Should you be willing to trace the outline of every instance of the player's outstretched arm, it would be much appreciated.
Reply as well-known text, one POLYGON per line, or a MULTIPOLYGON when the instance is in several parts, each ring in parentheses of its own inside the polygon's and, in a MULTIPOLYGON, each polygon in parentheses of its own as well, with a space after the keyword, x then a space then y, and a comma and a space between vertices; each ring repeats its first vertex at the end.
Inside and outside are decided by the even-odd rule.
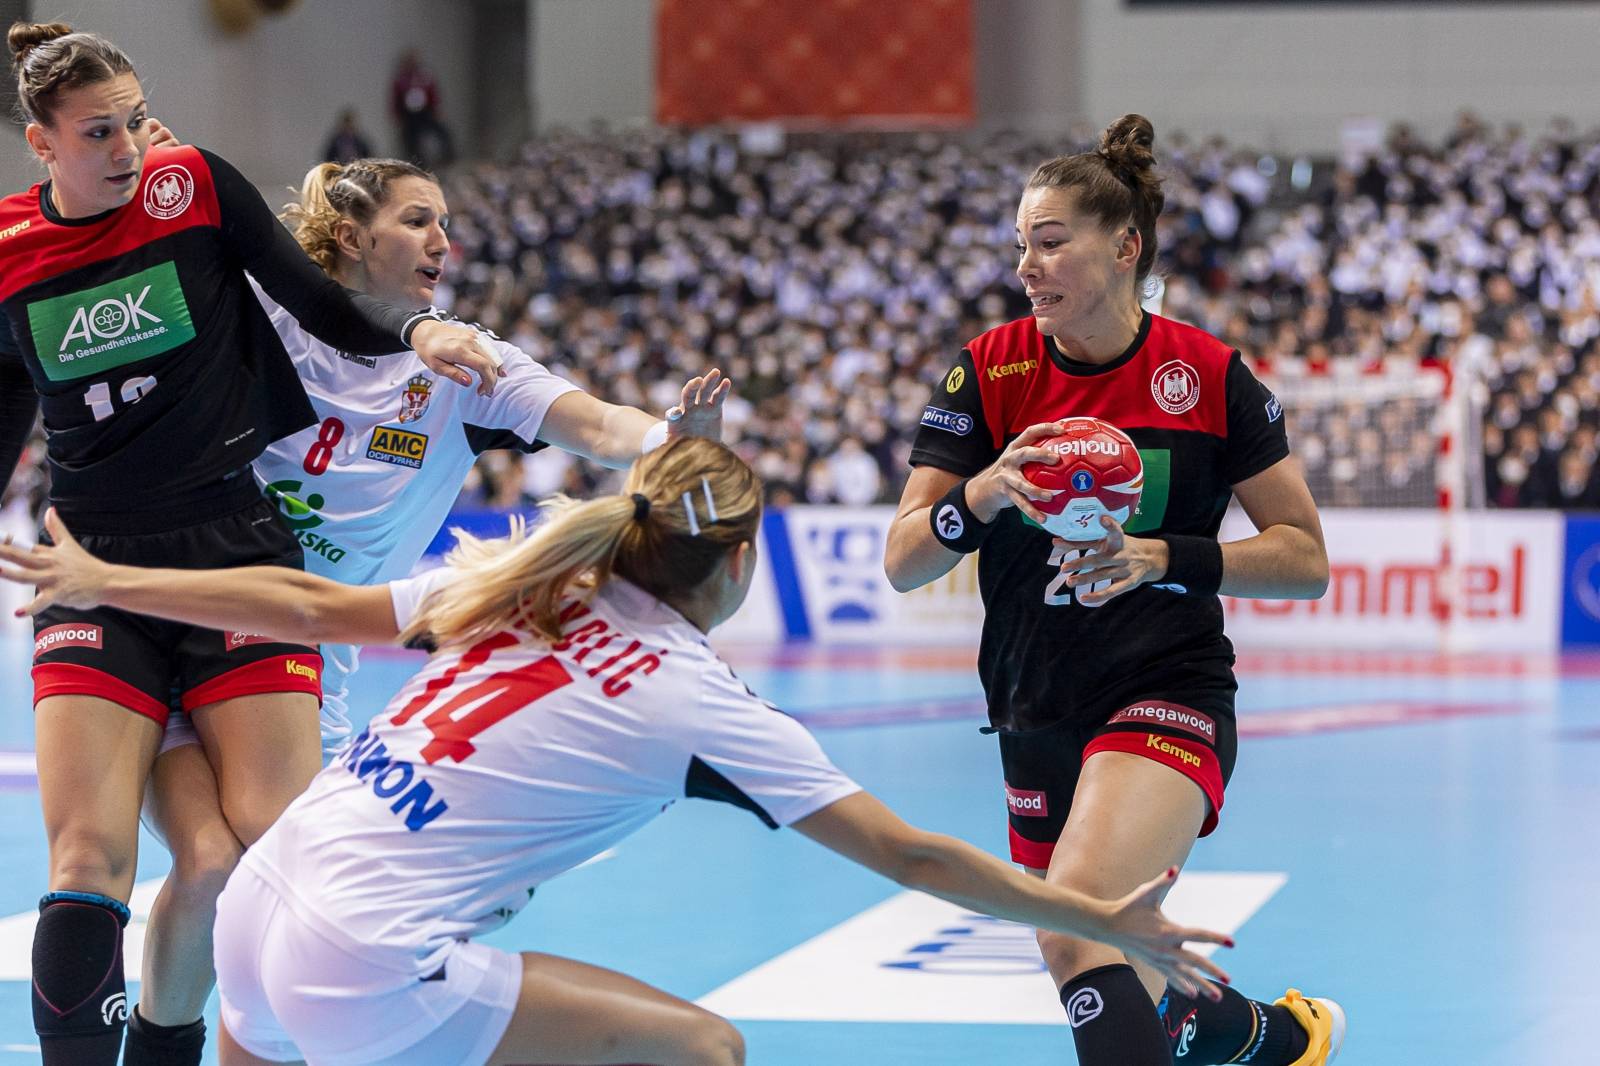
POLYGON ((952 837, 910 827, 878 799, 860 791, 793 824, 796 829, 834 851, 884 875, 902 885, 996 917, 1103 942, 1155 967, 1184 993, 1221 997, 1209 979, 1229 981, 1223 969, 1184 947, 1185 941, 1232 945, 1224 934, 1175 926, 1160 912, 1160 900, 1177 873, 1172 869, 1120 900, 1106 902, 1027 875, 985 852, 952 837))
MULTIPOLYGON (((651 440, 652 431, 659 433, 662 420, 636 408, 607 402, 580 391, 565 393, 553 402, 538 431, 541 440, 610 468, 626 468, 648 448, 664 442, 661 438, 651 440)), ((680 403, 667 413, 666 438, 693 436, 721 440, 723 403, 732 386, 716 367, 689 380, 681 390, 680 403)))
POLYGON ((285 567, 264 566, 211 570, 181 570, 114 565, 97 559, 80 547, 52 507, 46 514, 45 526, 55 544, 25 548, 0 542, 0 579, 37 586, 37 595, 17 615, 33 615, 53 604, 79 609, 105 606, 211 628, 258 633, 296 643, 394 643, 398 630, 388 585, 350 586, 285 567))

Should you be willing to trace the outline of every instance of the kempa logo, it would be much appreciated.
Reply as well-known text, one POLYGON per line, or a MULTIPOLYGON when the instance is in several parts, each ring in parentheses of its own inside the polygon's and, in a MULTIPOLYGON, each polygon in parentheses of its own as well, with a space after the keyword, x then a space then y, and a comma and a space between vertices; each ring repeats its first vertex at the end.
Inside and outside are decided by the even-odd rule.
POLYGON ((98 374, 122 365, 151 358, 191 340, 196 334, 174 263, 168 262, 90 289, 34 302, 27 309, 35 350, 45 374, 51 381, 65 381, 98 374))
POLYGON ((4 240, 14 236, 30 228, 33 219, 25 219, 23 221, 7 227, 0 229, 0 240, 4 240))
POLYGON ((318 678, 318 671, 313 667, 302 664, 293 659, 289 659, 285 661, 286 674, 300 676, 315 682, 318 678))
POLYGON ((945 387, 948 394, 954 394, 960 390, 965 380, 965 374, 964 369, 960 366, 956 366, 950 372, 947 378, 945 387))
POLYGON ((991 381, 1010 376, 1027 373, 1038 368, 1040 362, 1036 359, 1025 360, 988 368, 986 372, 988 377, 991 381))
POLYGON ((1151 734, 1147 738, 1147 748, 1156 750, 1194 768, 1199 768, 1202 764, 1201 758, 1186 749, 1159 736, 1151 734))
POLYGON ((946 504, 939 512, 937 518, 938 530, 940 537, 948 541, 956 541, 964 534, 964 523, 959 512, 954 504, 946 504))

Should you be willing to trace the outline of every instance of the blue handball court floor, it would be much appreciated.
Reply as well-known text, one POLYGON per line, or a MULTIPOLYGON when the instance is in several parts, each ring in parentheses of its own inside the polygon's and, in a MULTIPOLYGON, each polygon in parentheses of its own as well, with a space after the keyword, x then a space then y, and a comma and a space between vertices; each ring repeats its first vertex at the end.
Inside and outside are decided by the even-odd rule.
MULTIPOLYGON (((1218 833, 1200 843, 1168 907, 1177 917, 1238 932, 1226 962, 1245 993, 1271 999, 1290 985, 1343 1002, 1351 1028, 1340 1066, 1494 1066, 1597 1063, 1595 965, 1600 948, 1600 658, 1457 659, 1445 656, 1271 656, 1241 660, 1241 754, 1218 833)), ((914 895, 730 807, 684 802, 610 854, 552 883, 493 943, 561 953, 626 971, 731 1016, 745 1033, 755 1066, 956 1066, 1075 1062, 1070 1037, 1028 931, 914 895)), ((810 724, 837 762, 914 823, 950 832, 1004 855, 1005 810, 994 740, 977 733, 983 718, 971 650, 904 650, 729 647, 729 657, 752 687, 810 724)), ((33 764, 26 643, 0 644, 0 686, 13 697, 0 722, 0 832, 8 874, 0 883, 0 1065, 37 1061, 26 981, 35 902, 45 886, 45 850, 33 764)), ((418 664, 415 656, 379 653, 365 657, 354 706, 370 716, 418 664)), ((167 865, 160 846, 144 841, 134 908, 146 907, 167 865)))

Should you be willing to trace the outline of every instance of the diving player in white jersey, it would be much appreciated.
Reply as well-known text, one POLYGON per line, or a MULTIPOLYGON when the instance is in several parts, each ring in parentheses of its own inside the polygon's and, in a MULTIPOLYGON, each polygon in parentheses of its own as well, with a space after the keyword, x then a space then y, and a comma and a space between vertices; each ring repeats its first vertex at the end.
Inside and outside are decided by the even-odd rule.
POLYGON ((225 1066, 307 1061, 326 1066, 429 1066, 548 1062, 646 1062, 663 1066, 736 1066, 744 1061, 742 1038, 724 1019, 616 972, 538 953, 510 954, 472 941, 516 913, 532 888, 600 853, 684 797, 715 799, 745 808, 771 827, 791 825, 828 847, 907 886, 1007 919, 1102 940, 1151 963, 1180 987, 1200 992, 1227 975, 1183 942, 1229 943, 1223 935, 1173 926, 1158 910, 1174 870, 1116 902, 1100 901, 1028 876, 969 844, 910 827, 834 767, 804 728, 749 691, 710 648, 704 634, 738 610, 753 576, 762 487, 752 470, 720 443, 686 438, 649 453, 632 467, 623 494, 565 506, 534 533, 496 541, 463 540, 442 570, 373 587, 265 568, 207 571, 150 570, 105 564, 82 551, 53 512, 46 521, 56 547, 0 548, 0 577, 38 586, 30 612, 56 602, 83 609, 102 604, 217 628, 254 627, 293 641, 429 642, 438 652, 247 853, 220 899, 215 940, 225 1066))
MULTIPOLYGON (((649 447, 681 434, 721 438, 722 404, 730 386, 715 369, 686 383, 670 423, 630 407, 605 403, 544 369, 524 352, 493 337, 484 340, 503 365, 500 384, 491 398, 441 382, 411 353, 374 359, 338 350, 315 339, 258 288, 257 294, 296 366, 319 423, 273 444, 255 464, 256 475, 302 543, 308 570, 348 584, 378 583, 409 574, 447 515, 479 451, 496 446, 531 451, 549 444, 611 467, 623 467, 649 447)), ((198 1018, 212 985, 210 936, 215 899, 242 849, 228 827, 237 813, 219 807, 215 775, 185 717, 172 715, 146 798, 146 821, 173 855, 173 869, 157 897, 145 952, 145 987, 162 998, 140 1005, 145 1018, 198 1018)), ((387 159, 313 167, 285 217, 306 253, 337 282, 404 307, 429 306, 448 259, 448 208, 436 179, 411 164, 387 159)), ((349 734, 345 686, 358 661, 356 647, 328 644, 322 648, 322 721, 325 746, 349 734)), ((239 647, 260 639, 249 632, 229 634, 239 647)), ((264 824, 276 817, 280 807, 253 815, 264 824)))

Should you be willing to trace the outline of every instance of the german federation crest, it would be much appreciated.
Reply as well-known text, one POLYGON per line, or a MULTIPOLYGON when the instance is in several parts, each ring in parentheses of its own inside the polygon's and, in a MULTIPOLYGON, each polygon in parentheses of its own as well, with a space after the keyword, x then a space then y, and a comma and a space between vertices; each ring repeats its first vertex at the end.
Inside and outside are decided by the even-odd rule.
POLYGON ((1158 405, 1169 414, 1180 415, 1192 409, 1198 402, 1200 391, 1200 377, 1192 367, 1180 360, 1170 360, 1157 368, 1151 382, 1152 395, 1158 405))
POLYGON ((144 207, 148 214, 158 219, 167 220, 182 214, 190 205, 194 196, 194 181, 189 171, 181 165, 173 164, 161 168, 151 174, 145 186, 144 207))

